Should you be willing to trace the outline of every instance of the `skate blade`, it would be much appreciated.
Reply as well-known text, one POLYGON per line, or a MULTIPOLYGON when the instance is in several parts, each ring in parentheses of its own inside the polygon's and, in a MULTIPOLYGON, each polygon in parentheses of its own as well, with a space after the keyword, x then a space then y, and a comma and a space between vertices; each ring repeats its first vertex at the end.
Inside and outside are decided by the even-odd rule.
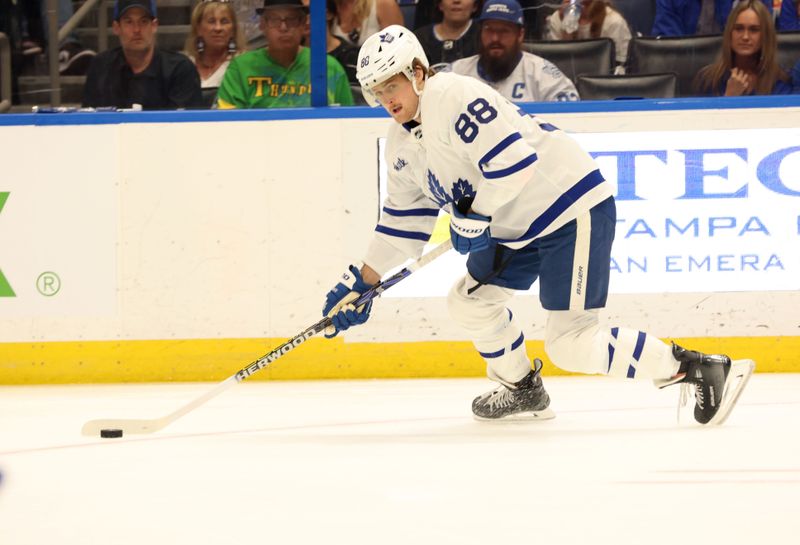
POLYGON ((720 408, 717 413, 706 425, 720 425, 724 423, 735 406, 739 398, 755 369, 755 361, 746 359, 744 360, 735 360, 731 362, 731 368, 725 383, 723 398, 720 408))
POLYGON ((521 412, 501 418, 486 418, 473 414, 474 419, 483 422, 520 422, 546 420, 552 419, 556 416, 553 410, 549 407, 543 410, 532 412, 534 411, 521 412))

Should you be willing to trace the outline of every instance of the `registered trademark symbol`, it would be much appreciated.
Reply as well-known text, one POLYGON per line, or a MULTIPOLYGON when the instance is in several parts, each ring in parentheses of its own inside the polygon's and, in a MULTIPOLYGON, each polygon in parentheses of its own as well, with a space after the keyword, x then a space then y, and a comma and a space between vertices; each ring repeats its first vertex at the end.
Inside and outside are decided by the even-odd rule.
POLYGON ((61 287, 61 281, 57 274, 53 272, 46 271, 40 274, 36 282, 37 289, 41 295, 48 297, 53 296, 58 293, 61 287))

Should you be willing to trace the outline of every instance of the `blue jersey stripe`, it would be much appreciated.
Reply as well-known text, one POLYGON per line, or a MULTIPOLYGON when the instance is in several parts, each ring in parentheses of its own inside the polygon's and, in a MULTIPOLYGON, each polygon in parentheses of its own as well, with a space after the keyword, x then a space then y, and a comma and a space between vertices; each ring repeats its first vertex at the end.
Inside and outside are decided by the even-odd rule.
POLYGON ((501 356, 505 353, 504 349, 500 349, 499 351, 493 352, 488 353, 480 352, 479 353, 483 358, 490 359, 496 358, 501 356))
MULTIPOLYGON (((505 352, 504 348, 494 352, 483 353, 485 352, 478 352, 484 358, 493 359, 502 356, 505 352)), ((511 351, 515 350, 523 344, 524 340, 524 333, 521 333, 519 337, 512 343, 511 347, 511 351)))
POLYGON ((387 207, 383 207, 383 211, 389 215, 394 216, 400 217, 409 216, 426 216, 437 217, 439 213, 439 210, 433 209, 419 208, 415 209, 403 210, 392 209, 387 207))
POLYGON ((374 229, 377 232, 396 237, 416 240, 420 240, 426 242, 430 239, 430 234, 420 232, 399 230, 379 225, 374 229))
POLYGON ((634 378, 635 376, 636 370, 634 366, 630 364, 627 373, 627 378, 634 378))
POLYGON ((608 364, 608 368, 607 372, 610 372, 610 369, 613 361, 615 349, 613 345, 610 342, 608 345, 608 355, 609 355, 608 359, 609 363, 608 364))
POLYGON ((553 132, 559 130, 558 127, 555 126, 549 123, 539 123, 539 127, 543 130, 547 132, 553 132))
POLYGON ((633 354, 633 360, 639 361, 645 343, 646 337, 646 333, 640 331, 638 335, 637 340, 633 354))
MULTIPOLYGON (((608 351, 609 357, 608 368, 607 372, 609 372, 614 358, 615 348, 610 342, 608 345, 608 351)), ((618 336, 619 327, 616 327, 611 328, 611 333, 612 337, 616 340, 618 336)))
POLYGON ((506 137, 485 154, 479 161, 479 167, 482 171, 485 164, 486 165, 499 154, 516 141, 522 139, 520 132, 515 132, 506 137))
POLYGON ((496 179, 508 176, 517 172, 525 168, 539 159, 535 152, 514 165, 498 171, 483 172, 484 177, 488 179, 496 179))
POLYGON ((506 239, 494 238, 499 242, 503 243, 512 242, 518 242, 534 238, 547 228, 552 222, 573 204, 592 189, 597 186, 605 180, 599 170, 594 170, 588 174, 563 194, 537 218, 533 222, 526 232, 521 236, 515 239, 506 239))

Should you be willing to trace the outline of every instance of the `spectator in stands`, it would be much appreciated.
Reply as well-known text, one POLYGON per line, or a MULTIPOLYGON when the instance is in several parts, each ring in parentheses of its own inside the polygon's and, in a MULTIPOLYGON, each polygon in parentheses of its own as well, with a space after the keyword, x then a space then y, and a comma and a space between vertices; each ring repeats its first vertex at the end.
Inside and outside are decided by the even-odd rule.
MULTIPOLYGON (((359 94, 360 92, 360 85, 356 76, 356 67, 358 56, 359 48, 344 41, 332 33, 332 27, 337 11, 336 0, 326 0, 326 20, 327 24, 326 31, 326 50, 327 54, 335 58, 342 66, 345 70, 350 84, 354 86, 359 86, 359 94)), ((307 23, 302 44, 305 46, 310 46, 310 26, 307 23)), ((310 6, 310 0, 302 0, 303 5, 308 9, 310 6)))
POLYGON ((358 58, 359 48, 350 44, 333 34, 332 29, 337 13, 337 9, 336 0, 327 0, 327 8, 326 12, 327 26, 326 46, 327 54, 335 58, 344 68, 350 83, 354 85, 359 85, 356 75, 356 67, 358 58))
POLYGON ((548 28, 546 39, 553 40, 567 40, 601 38, 609 38, 614 41, 617 67, 616 74, 624 73, 624 67, 627 57, 628 46, 631 38, 631 33, 627 22, 620 12, 612 8, 608 0, 581 0, 581 10, 578 28, 570 33, 563 26, 563 15, 570 0, 563 0, 561 7, 548 18, 548 28))
MULTIPOLYGON (((311 89, 310 76, 310 49, 301 45, 307 24, 307 10, 301 0, 264 0, 263 8, 256 10, 260 17, 260 27, 267 41, 267 47, 247 52, 231 60, 217 95, 217 106, 222 109, 241 108, 264 108, 309 106, 311 89)), ((327 92, 329 104, 353 105, 353 98, 347 76, 342 66, 332 57, 327 55, 327 92)))
POLYGON ((197 69, 203 89, 218 88, 231 59, 245 50, 245 41, 236 16, 231 0, 201 0, 195 7, 191 16, 191 29, 184 47, 185 52, 197 69))
MULTIPOLYGON (((85 75, 90 64, 96 52, 83 46, 78 39, 77 34, 73 31, 64 38, 59 44, 59 72, 63 75, 85 75)), ((65 25, 74 14, 74 8, 71 0, 58 0, 58 25, 59 29, 65 25)), ((48 18, 44 16, 41 21, 45 44, 49 38, 48 18)), ((42 14, 46 14, 46 0, 40 0, 39 5, 42 14)))
POLYGON ((449 69, 451 63, 456 60, 478 54, 478 24, 473 21, 472 17, 478 13, 480 0, 437 0, 436 4, 442 15, 441 22, 425 26, 414 31, 425 52, 431 67, 435 70, 449 69))
POLYGON ((573 83, 550 61, 522 50, 522 44, 525 32, 521 7, 516 0, 489 0, 484 4, 480 20, 480 39, 478 55, 455 61, 452 65, 453 72, 478 78, 494 88, 509 100, 516 101, 572 101, 579 100, 579 96, 573 83))
POLYGON ((404 19, 396 0, 336 0, 337 14, 333 21, 332 32, 346 43, 356 46, 360 46, 371 35, 388 26, 395 24, 404 25, 404 19))
MULTIPOLYGON (((689 36, 697 34, 718 34, 725 26, 732 8, 739 0, 657 0, 655 19, 653 26, 652 35, 657 36, 689 36)), ((774 17, 776 29, 780 31, 799 30, 798 11, 796 0, 779 0, 780 4, 775 4, 774 0, 761 0, 768 10, 773 14, 773 5, 777 5, 781 12, 774 17)))
MULTIPOLYGON (((48 17, 44 16, 47 11, 46 0, 34 0, 21 2, 17 0, 5 0, 1 3, 9 7, 4 9, 0 4, 0 21, 4 23, 0 28, 4 28, 10 24, 17 24, 20 41, 18 48, 24 59, 44 53, 43 46, 48 45, 49 35, 49 24, 48 17)), ((97 53, 85 48, 81 45, 75 32, 70 32, 59 44, 59 52, 58 56, 59 72, 63 75, 81 75, 85 74, 92 59, 97 53)), ((74 13, 71 0, 57 0, 57 16, 58 28, 62 28, 74 13)), ((13 43, 16 35, 10 34, 13 43)))
POLYGON ((158 24, 155 0, 117 0, 114 5, 112 30, 119 38, 120 46, 97 55, 90 65, 84 89, 83 107, 106 107, 129 108, 138 103, 145 109, 203 108, 199 76, 192 62, 183 54, 160 50, 155 44, 158 24))
POLYGON ((700 93, 717 96, 727 96, 789 94, 792 89, 788 76, 778 64, 777 55, 777 38, 772 18, 767 8, 758 0, 744 0, 737 5, 730 14, 723 35, 723 43, 720 54, 714 63, 705 67, 699 72, 696 85, 700 93))

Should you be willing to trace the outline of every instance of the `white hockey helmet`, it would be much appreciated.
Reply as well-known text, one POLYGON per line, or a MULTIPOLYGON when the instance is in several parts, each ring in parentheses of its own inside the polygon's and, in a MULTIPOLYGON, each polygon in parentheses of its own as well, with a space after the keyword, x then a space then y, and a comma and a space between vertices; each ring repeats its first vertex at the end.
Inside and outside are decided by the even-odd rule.
MULTIPOLYGON (((372 91, 373 87, 382 83, 401 72, 415 85, 413 63, 414 59, 419 60, 427 70, 429 63, 422 47, 413 32, 400 25, 391 25, 370 36, 360 48, 357 67, 357 78, 361 86, 363 95, 369 105, 375 107, 378 103, 372 91)), ((421 94, 414 85, 415 93, 421 94)))

